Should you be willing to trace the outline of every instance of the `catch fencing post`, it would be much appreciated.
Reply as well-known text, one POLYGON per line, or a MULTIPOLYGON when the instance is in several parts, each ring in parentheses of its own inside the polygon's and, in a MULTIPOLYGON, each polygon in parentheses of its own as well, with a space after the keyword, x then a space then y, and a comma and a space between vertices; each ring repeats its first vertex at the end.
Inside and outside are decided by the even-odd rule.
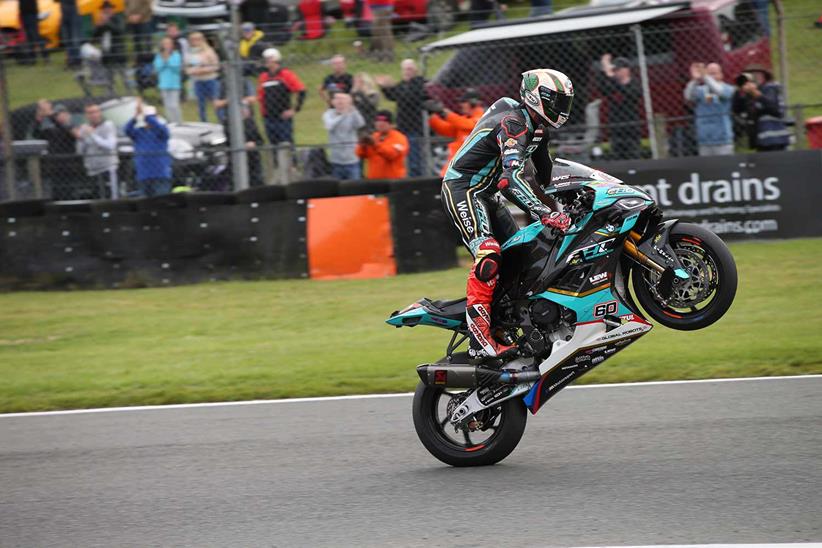
POLYGON ((780 76, 784 103, 789 105, 788 86, 788 77, 787 46, 784 28, 784 15, 783 6, 781 0, 772 0, 777 16, 777 23, 778 43, 780 62, 780 76))
POLYGON ((225 65, 225 80, 227 87, 226 93, 230 140, 230 152, 232 164, 232 174, 234 190, 243 190, 249 188, 247 156, 245 146, 245 136, 241 103, 244 84, 242 73, 241 60, 238 53, 240 26, 238 6, 243 0, 230 0, 230 7, 231 22, 226 45, 228 59, 225 65))
MULTIPOLYGON (((424 176, 429 176, 434 173, 433 159, 431 153, 431 134, 429 122, 429 115, 427 111, 423 110, 421 113, 422 119, 422 124, 423 132, 421 145, 423 149, 423 160, 425 167, 425 172, 424 176)), ((424 77, 426 73, 427 65, 427 54, 423 52, 420 58, 421 71, 424 77)))
POLYGON ((2 130, 2 150, 6 183, 8 192, 8 197, 11 201, 16 198, 16 179, 14 158, 12 152, 12 141, 13 137, 9 109, 9 91, 6 78, 5 63, 6 46, 0 46, 0 115, 2 119, 0 130, 2 130))
POLYGON ((652 156, 653 160, 659 158, 659 152, 657 144, 655 127, 653 117, 653 109, 649 86, 647 66, 647 60, 645 55, 643 38, 640 24, 636 24, 631 27, 635 37, 639 69, 642 88, 645 116, 652 156))

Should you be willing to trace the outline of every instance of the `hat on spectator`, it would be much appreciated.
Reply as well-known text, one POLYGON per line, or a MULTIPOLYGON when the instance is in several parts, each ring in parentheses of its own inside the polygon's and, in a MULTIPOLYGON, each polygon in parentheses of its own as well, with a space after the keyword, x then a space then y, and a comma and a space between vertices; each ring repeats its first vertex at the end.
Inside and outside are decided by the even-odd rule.
POLYGON ((273 60, 279 62, 282 58, 281 54, 279 50, 275 48, 268 48, 263 51, 262 55, 263 59, 268 60, 273 60))
POLYGON ((773 74, 768 68, 763 65, 759 64, 754 64, 746 67, 743 72, 748 73, 758 72, 762 73, 767 81, 773 80, 773 74))
POLYGON ((387 110, 381 110, 376 113, 374 120, 377 121, 382 121, 390 123, 393 123, 393 115, 391 111, 387 110))
POLYGON ((629 61, 624 57, 618 57, 613 60, 613 64, 614 68, 630 68, 631 65, 629 61))
POLYGON ((255 24, 252 22, 244 22, 241 26, 241 30, 244 32, 250 32, 255 30, 255 24))
POLYGON ((465 88, 465 90, 458 101, 463 102, 469 102, 480 101, 481 98, 479 92, 474 88, 465 88))
POLYGON ((53 106, 53 113, 56 114, 62 112, 69 112, 66 106, 60 103, 59 103, 53 106))

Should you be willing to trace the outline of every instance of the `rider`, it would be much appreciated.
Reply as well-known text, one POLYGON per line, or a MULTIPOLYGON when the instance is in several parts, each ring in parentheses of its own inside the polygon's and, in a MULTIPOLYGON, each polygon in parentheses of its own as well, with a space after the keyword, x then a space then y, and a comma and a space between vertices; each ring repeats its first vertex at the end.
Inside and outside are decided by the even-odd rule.
POLYGON ((566 214, 555 211, 538 198, 525 173, 526 162, 530 159, 536 170, 535 181, 542 186, 550 185, 552 164, 548 149, 548 134, 544 124, 559 129, 568 119, 572 107, 573 87, 569 78, 561 72, 549 69, 534 69, 524 73, 520 90, 521 102, 505 97, 498 100, 487 110, 448 165, 443 181, 442 194, 444 207, 457 226, 464 243, 474 257, 474 263, 468 276, 466 314, 470 340, 469 357, 475 360, 507 357, 516 353, 516 347, 503 344, 495 340, 491 331, 491 304, 501 265, 502 256, 499 242, 494 235, 492 221, 496 223, 499 235, 517 230, 512 216, 497 199, 498 192, 544 225, 564 233, 570 226, 570 219, 566 214))

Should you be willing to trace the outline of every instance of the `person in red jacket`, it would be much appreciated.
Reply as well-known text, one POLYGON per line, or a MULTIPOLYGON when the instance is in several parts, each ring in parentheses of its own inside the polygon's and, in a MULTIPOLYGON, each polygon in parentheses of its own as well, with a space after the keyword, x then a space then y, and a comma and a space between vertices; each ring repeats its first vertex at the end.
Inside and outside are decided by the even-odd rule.
POLYGON ((441 172, 441 176, 445 176, 448 164, 462 145, 466 137, 470 134, 486 109, 481 105, 479 93, 472 88, 468 88, 459 99, 460 114, 442 107, 441 103, 438 103, 434 113, 429 119, 429 124, 433 131, 439 135, 454 139, 449 145, 449 157, 441 172))
POLYGON ((377 113, 374 123, 376 131, 371 135, 363 136, 356 148, 357 156, 367 161, 366 172, 366 179, 400 179, 407 177, 407 171, 405 163, 409 148, 408 141, 405 135, 393 127, 393 117, 391 111, 382 110, 377 113))
POLYGON ((267 134, 270 143, 275 144, 283 142, 293 143, 293 116, 300 111, 306 96, 305 86, 296 74, 287 68, 281 67, 281 53, 276 48, 270 48, 263 51, 263 56, 267 70, 260 75, 258 83, 257 95, 267 134), (297 96, 296 105, 292 107, 291 98, 292 93, 297 96))

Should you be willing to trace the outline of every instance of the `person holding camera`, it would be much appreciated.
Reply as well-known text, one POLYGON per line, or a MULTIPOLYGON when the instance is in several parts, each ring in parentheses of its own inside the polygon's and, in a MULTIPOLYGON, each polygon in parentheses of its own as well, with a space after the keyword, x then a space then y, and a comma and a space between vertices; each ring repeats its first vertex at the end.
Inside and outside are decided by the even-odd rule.
POLYGON ((409 149, 408 140, 405 135, 393 127, 393 116, 391 112, 386 110, 382 110, 377 113, 374 123, 376 131, 370 135, 363 135, 360 139, 355 151, 356 155, 367 162, 366 167, 366 179, 401 179, 407 176, 405 162, 409 149))
POLYGON ((330 160, 333 176, 341 180, 354 180, 360 178, 360 163, 355 151, 358 131, 365 126, 365 121, 362 116, 353 105, 352 96, 346 93, 336 92, 331 99, 331 107, 323 113, 323 122, 329 136, 330 160))
POLYGON ((698 148, 700 156, 729 155, 734 154, 733 131, 731 117, 732 100, 734 93, 734 87, 723 82, 723 73, 721 67, 716 63, 705 64, 700 62, 691 63, 690 72, 691 78, 684 91, 684 99, 693 104, 698 148))
POLYGON ((432 100, 426 101, 425 108, 432 114, 429 119, 429 124, 433 131, 441 136, 453 139, 449 146, 449 157, 441 172, 441 176, 444 177, 451 160, 462 145, 465 139, 472 131, 477 122, 482 116, 485 110, 481 103, 479 94, 474 88, 467 88, 459 100, 459 114, 444 107, 441 102, 432 100))
POLYGON ((733 111, 740 119, 748 134, 750 147, 758 151, 777 151, 786 149, 790 143, 791 133, 784 120, 784 113, 785 109, 781 86, 773 80, 772 73, 763 67, 755 66, 749 68, 738 77, 736 82, 739 89, 733 99, 733 111))

